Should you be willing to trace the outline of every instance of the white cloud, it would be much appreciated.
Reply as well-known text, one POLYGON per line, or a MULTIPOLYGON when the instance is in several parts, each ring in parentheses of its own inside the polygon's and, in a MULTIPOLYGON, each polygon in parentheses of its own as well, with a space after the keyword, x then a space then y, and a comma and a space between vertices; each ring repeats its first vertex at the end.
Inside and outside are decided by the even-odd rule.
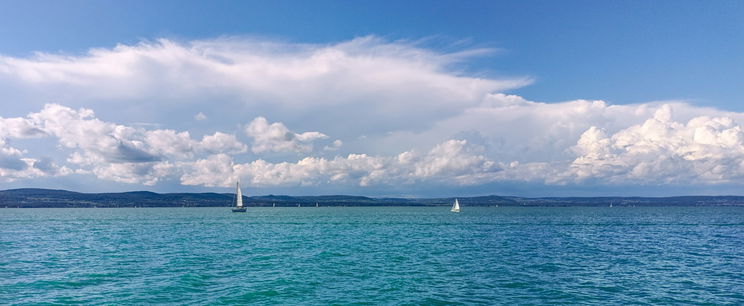
POLYGON ((12 182, 21 179, 26 179, 49 176, 62 176, 70 174, 71 170, 65 166, 61 166, 53 161, 46 158, 39 159, 24 157, 24 152, 16 148, 9 146, 4 138, 0 136, 0 182, 12 182))
POLYGON ((551 103, 538 102, 500 92, 529 84, 531 78, 498 79, 468 75, 455 67, 489 50, 467 50, 451 53, 433 51, 415 43, 365 37, 333 44, 296 44, 245 38, 231 38, 186 42, 163 40, 91 50, 83 55, 38 54, 27 59, 0 55, 0 99, 9 96, 26 99, 5 103, 3 112, 32 114, 0 119, 0 179, 4 181, 76 173, 125 183, 154 185, 172 180, 188 185, 228 186, 239 177, 251 184, 266 186, 306 186, 346 184, 361 186, 420 184, 476 185, 502 181, 568 185, 589 182, 608 185, 711 184, 739 184, 744 173, 741 124, 744 114, 691 105, 682 101, 660 101, 616 106, 600 100, 579 100, 551 103), (33 142, 50 141, 60 149, 40 151, 33 142), (134 125, 125 122, 155 122, 155 125, 134 125), (252 140, 250 149, 241 140, 252 140), (37 105, 54 100, 60 104, 37 105))
POLYGON ((97 165, 92 171, 98 178, 102 179, 131 184, 154 185, 163 178, 171 174, 172 166, 169 162, 143 162, 139 163, 133 162, 125 162, 123 163, 113 163, 97 165))
POLYGON ((184 173, 181 177, 181 183, 185 185, 223 186, 231 186, 237 179, 234 173, 234 164, 232 158, 225 154, 215 154, 203 159, 198 160, 191 163, 182 163, 180 168, 185 169, 184 173))
POLYGON ((287 152, 285 151, 305 153, 312 151, 313 147, 312 142, 319 139, 325 139, 329 137, 321 132, 315 132, 293 133, 283 124, 279 122, 269 124, 265 118, 261 117, 257 117, 245 127, 245 134, 254 139, 254 143, 251 150, 255 153, 274 152, 287 152))
POLYGON ((220 153, 239 154, 247 151, 247 146, 238 140, 235 135, 220 132, 216 132, 212 135, 205 135, 202 140, 198 143, 198 147, 201 151, 213 154, 216 153, 220 153))
POLYGON ((45 133, 41 130, 35 127, 34 123, 30 120, 26 118, 4 118, 0 117, 0 137, 4 138, 8 137, 13 138, 29 138, 40 137, 45 136, 45 133))
MULTIPOLYGON (((56 104, 48 104, 39 112, 30 114, 25 118, 12 118, 4 121, 16 123, 23 122, 29 126, 22 129, 9 129, 6 134, 13 138, 20 138, 41 135, 50 136, 56 139, 59 145, 71 151, 67 159, 68 163, 82 167, 74 171, 80 173, 91 173, 102 179, 133 184, 137 183, 151 185, 172 174, 174 170, 173 162, 191 160, 203 154, 226 153, 236 154, 247 151, 247 146, 239 142, 235 136, 219 132, 204 136, 200 142, 192 139, 188 131, 181 132, 165 129, 149 130, 121 125, 102 121, 96 118, 92 110, 86 109, 76 110, 56 104)), ((13 156, 20 156, 20 150, 4 146, 4 139, 0 148, 13 156)), ((57 170, 45 174, 49 175, 61 175, 73 173, 68 169, 55 166, 57 170)), ((30 158, 27 163, 32 166, 39 162, 30 158)), ((16 161, 12 164, 20 167, 21 163, 16 161)), ((40 177, 45 173, 33 174, 40 177)), ((45 165, 57 165, 54 163, 46 163, 45 165)))
MULTIPOLYGON (((443 179, 449 178, 459 183, 472 184, 483 182, 483 178, 501 169, 495 163, 482 155, 478 154, 479 149, 468 145, 466 140, 449 140, 436 146, 422 159, 414 163, 415 169, 412 175, 422 178, 439 177, 443 179)), ((401 160, 410 160, 411 156, 399 156, 401 160)))
MULTIPOLYGON (((575 184, 590 180, 613 184, 707 184, 732 183, 744 177, 744 131, 734 118, 742 114, 710 111, 679 103, 608 106, 601 102, 575 101, 550 105, 541 103, 511 100, 511 104, 489 105, 477 110, 469 110, 459 116, 473 119, 467 127, 477 131, 476 143, 465 139, 449 139, 435 144, 422 154, 415 141, 410 142, 412 148, 399 153, 380 155, 353 153, 331 157, 304 157, 295 162, 271 162, 261 159, 240 163, 234 160, 248 149, 235 135, 219 132, 194 140, 188 131, 137 128, 101 121, 88 109, 75 110, 56 104, 50 104, 24 118, 3 118, 0 123, 8 127, 0 138, 0 173, 5 181, 46 176, 59 176, 73 173, 92 174, 101 179, 134 184, 154 185, 164 180, 180 178, 183 185, 229 186, 237 179, 258 186, 314 186, 326 184, 347 184, 359 186, 377 186, 407 184, 425 184, 474 185, 504 181, 540 182, 550 184, 575 184), (25 157, 25 151, 9 146, 6 139, 52 137, 69 152, 68 165, 59 165, 54 160, 25 157), (535 142, 535 149, 543 149, 551 143, 560 143, 558 155, 543 154, 538 158, 507 159, 507 150, 514 144, 512 154, 530 152, 530 148, 506 141, 494 148, 492 141, 493 135, 501 137, 524 137, 523 143, 535 142), (503 124, 493 116, 514 124, 515 119, 493 110, 506 107, 532 107, 530 112, 515 111, 523 126, 538 129, 489 130, 476 128, 491 116, 492 126, 503 124), (611 119, 628 118, 635 120, 644 117, 639 123, 624 127, 611 119), (722 116, 690 116, 698 111, 715 113, 722 116), (686 124, 677 120, 688 117, 686 124)), ((259 116, 246 126, 246 133, 254 138, 253 152, 310 152, 312 141, 329 138, 318 132, 293 133, 281 123, 271 123, 259 116)), ((439 131, 440 124, 455 131, 459 130, 440 121, 433 129, 411 137, 426 138, 439 131)), ((338 139, 332 146, 339 147, 343 144, 338 139)))
POLYGON ((60 176, 69 174, 71 170, 66 167, 60 166, 48 159, 36 159, 23 156, 26 152, 10 145, 8 139, 17 139, 36 138, 44 136, 45 132, 35 127, 32 121, 26 118, 4 118, 0 117, 0 182, 11 182, 20 179, 26 179, 47 176, 60 176))
POLYGON ((154 130, 150 131, 146 131, 142 134, 144 135, 143 144, 148 144, 150 148, 146 151, 152 152, 153 158, 156 156, 167 156, 178 159, 188 158, 193 155, 195 145, 197 144, 191 138, 189 132, 177 132, 173 130, 154 130))
POLYGON ((323 123, 336 135, 355 137, 364 132, 384 133, 401 129, 426 127, 433 122, 460 112, 466 107, 478 105, 486 94, 528 85, 531 79, 522 77, 498 79, 467 76, 450 67, 489 51, 480 49, 449 53, 436 52, 406 41, 389 42, 375 37, 362 37, 350 41, 333 44, 294 44, 245 38, 227 38, 179 43, 165 39, 133 45, 119 45, 111 49, 99 48, 77 56, 40 53, 31 58, 0 57, 0 79, 14 84, 13 90, 52 99, 64 104, 100 108, 115 107, 124 111, 116 115, 147 116, 158 122, 168 122, 173 111, 182 108, 191 110, 223 104, 220 109, 250 109, 262 115, 277 113, 284 122, 300 120, 301 114, 310 112, 321 116, 304 117, 308 122, 323 123), (132 100, 137 102, 136 112, 130 111, 132 100))
POLYGON ((228 156, 223 154, 215 155, 197 161, 192 165, 185 165, 189 169, 181 179, 182 183, 188 185, 229 186, 238 178, 245 182, 260 186, 282 185, 287 186, 304 186, 328 183, 348 183, 363 186, 400 183, 412 183, 426 181, 450 181, 455 184, 478 184, 480 179, 501 170, 495 163, 476 153, 478 149, 468 145, 466 140, 450 140, 436 146, 423 156, 413 151, 407 151, 395 156, 372 156, 365 154, 350 154, 345 157, 337 156, 331 159, 310 157, 303 158, 295 163, 284 162, 272 163, 260 159, 249 163, 237 164, 228 156))
POLYGON ((324 147, 324 150, 329 151, 336 151, 338 150, 342 147, 343 143, 344 142, 338 139, 336 140, 334 140, 332 144, 324 147))
POLYGON ((575 179, 596 178, 605 179, 611 182, 660 183, 704 184, 729 183, 744 178, 744 133, 741 126, 730 118, 701 116, 690 119, 686 124, 672 120, 672 107, 667 104, 655 111, 655 115, 641 124, 628 127, 610 136, 593 127, 586 131, 579 140, 576 150, 581 154, 571 164, 575 179))

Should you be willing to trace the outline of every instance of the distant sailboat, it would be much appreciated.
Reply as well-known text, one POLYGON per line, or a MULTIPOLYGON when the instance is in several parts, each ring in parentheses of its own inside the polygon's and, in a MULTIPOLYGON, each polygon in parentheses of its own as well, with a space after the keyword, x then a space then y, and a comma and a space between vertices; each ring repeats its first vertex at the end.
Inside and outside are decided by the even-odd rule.
POLYGON ((455 199, 455 201, 451 209, 451 212, 460 212, 460 207, 458 199, 455 199))
POLYGON ((241 191, 239 186, 239 182, 237 182, 236 187, 236 195, 235 202, 236 206, 232 209, 232 212, 246 212, 246 207, 243 206, 242 192, 241 191))
POLYGON ((276 204, 274 203, 273 202, 272 207, 276 207, 276 204))
POLYGON ((316 208, 320 206, 319 205, 317 201, 316 204, 316 208))

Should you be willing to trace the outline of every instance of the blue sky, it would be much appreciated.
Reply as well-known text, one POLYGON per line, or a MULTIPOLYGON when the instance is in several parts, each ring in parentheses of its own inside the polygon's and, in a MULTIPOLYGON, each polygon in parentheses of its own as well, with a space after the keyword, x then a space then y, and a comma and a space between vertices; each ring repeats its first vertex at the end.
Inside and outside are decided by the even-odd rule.
POLYGON ((375 35, 391 39, 431 39, 431 46, 448 48, 450 43, 463 41, 473 45, 504 48, 503 54, 473 62, 471 69, 485 73, 534 76, 535 84, 515 91, 534 100, 550 102, 584 98, 599 98, 620 104, 667 99, 686 99, 743 112, 741 81, 744 77, 744 35, 740 28, 744 20, 744 5, 739 1, 617 1, 431 1, 125 1, 3 1, 0 16, 0 53, 23 56, 36 51, 75 53, 84 52, 92 47, 110 47, 120 43, 131 44, 144 40, 164 37, 184 40, 212 38, 227 35, 253 35, 297 42, 320 43, 336 42, 367 35, 375 35))
POLYGON ((422 195, 506 193, 524 195, 739 193, 741 135, 737 133, 742 114, 744 68, 744 4, 738 1, 235 1, 0 1, 0 89, 1 117, 9 120, 3 133, 4 167, 2 187, 52 187, 87 191, 104 190, 204 191, 223 190, 229 180, 217 182, 217 176, 242 180, 260 193, 354 193, 370 195, 422 195), (74 139, 69 130, 55 130, 49 119, 70 112, 90 140, 74 139), (117 135, 117 127, 134 131, 117 135), (181 144, 183 151, 163 149, 181 144), (378 83, 377 75, 394 81, 378 83), (205 85, 225 77, 224 83, 205 85))

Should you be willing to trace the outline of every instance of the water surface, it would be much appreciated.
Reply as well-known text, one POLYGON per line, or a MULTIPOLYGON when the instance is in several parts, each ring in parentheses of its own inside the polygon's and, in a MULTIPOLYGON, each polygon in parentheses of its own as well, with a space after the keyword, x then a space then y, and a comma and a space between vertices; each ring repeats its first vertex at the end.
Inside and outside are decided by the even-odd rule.
POLYGON ((744 207, 629 207, 601 208, 593 207, 533 208, 511 207, 463 207, 463 213, 450 213, 447 207, 311 207, 307 208, 250 208, 247 214, 234 214, 225 208, 12 209, 0 209, 0 301, 11 303, 82 303, 99 304, 186 303, 209 304, 346 304, 351 303, 396 304, 510 303, 527 304, 564 303, 576 304, 685 303, 744 304, 744 207))

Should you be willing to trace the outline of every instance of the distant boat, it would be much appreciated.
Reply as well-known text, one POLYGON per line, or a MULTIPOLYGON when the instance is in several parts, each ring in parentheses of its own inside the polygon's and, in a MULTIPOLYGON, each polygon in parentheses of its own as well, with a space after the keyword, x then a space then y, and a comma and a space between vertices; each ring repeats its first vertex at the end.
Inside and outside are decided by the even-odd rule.
POLYGON ((316 204, 316 208, 320 206, 319 205, 317 201, 316 204))
POLYGON ((455 201, 451 209, 451 212, 460 212, 460 207, 458 199, 455 199, 455 201))
POLYGON ((236 207, 232 208, 232 212, 246 212, 246 207, 243 206, 242 192, 241 191, 239 186, 239 182, 237 182, 236 185, 236 189, 235 206, 236 207))
POLYGON ((613 202, 611 201, 609 205, 609 207, 613 207, 613 202))
POLYGON ((276 204, 274 203, 273 202, 272 207, 276 207, 276 204))

